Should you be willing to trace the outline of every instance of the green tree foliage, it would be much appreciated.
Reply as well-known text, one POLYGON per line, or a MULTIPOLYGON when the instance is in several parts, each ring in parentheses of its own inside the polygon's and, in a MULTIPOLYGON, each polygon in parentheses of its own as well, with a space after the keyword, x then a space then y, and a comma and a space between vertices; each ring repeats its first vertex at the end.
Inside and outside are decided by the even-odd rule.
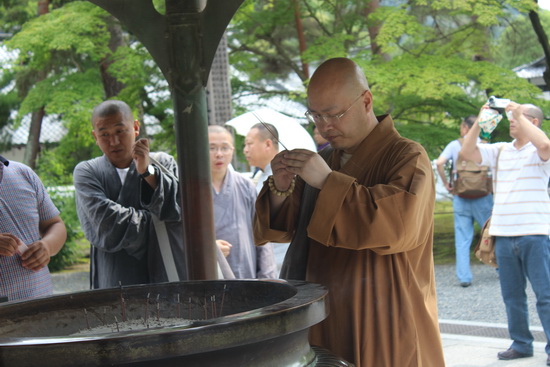
POLYGON ((105 12, 86 2, 73 2, 40 17, 35 18, 25 23, 21 30, 13 38, 7 42, 7 46, 18 51, 19 55, 15 69, 17 90, 23 99, 17 115, 19 119, 30 112, 45 105, 46 114, 59 116, 64 122, 68 133, 62 139, 58 152, 52 151, 42 156, 38 164, 38 171, 43 177, 46 172, 52 181, 61 184, 71 184, 71 170, 81 158, 88 158, 93 151, 95 145, 91 136, 89 118, 91 107, 102 100, 103 93, 98 65, 99 61, 109 51, 107 47, 108 38, 102 18, 106 16, 105 12), (46 77, 36 83, 36 77, 39 73, 46 77))
MULTIPOLYGON (((365 69, 375 96, 375 106, 378 113, 391 113, 401 126, 412 124, 406 131, 413 131, 415 123, 420 130, 446 128, 456 131, 461 118, 476 112, 489 95, 498 95, 524 102, 540 103, 538 89, 513 75, 507 64, 495 62, 507 48, 497 46, 504 36, 528 28, 525 13, 535 5, 532 0, 488 1, 393 1, 372 11, 367 9, 371 0, 302 0, 298 2, 307 48, 304 54, 300 55, 292 1, 246 0, 236 14, 230 28, 230 61, 236 72, 232 82, 235 97, 254 95, 261 99, 279 94, 304 103, 307 78, 302 69, 302 59, 314 66, 328 57, 348 56, 353 58, 365 69), (373 54, 369 25, 382 24, 375 38, 384 55, 373 54), (284 82, 291 78, 302 82, 291 84, 284 82)), ((18 116, 44 104, 48 114, 60 114, 69 130, 69 136, 62 141, 59 152, 65 154, 78 147, 73 159, 63 159, 63 166, 67 172, 80 160, 98 152, 89 133, 89 110, 103 98, 98 62, 109 55, 115 61, 108 70, 126 85, 118 97, 133 106, 138 116, 149 115, 159 120, 161 129, 155 142, 158 147, 174 153, 173 124, 166 84, 144 48, 128 34, 128 47, 121 47, 113 55, 107 47, 106 12, 86 2, 57 1, 50 14, 27 22, 9 44, 21 52, 17 73, 18 91, 24 98, 18 116), (33 83, 33 78, 40 71, 48 73, 48 77, 40 83, 33 83)), ((28 18, 36 2, 30 0, 17 3, 11 12, 21 14, 18 19, 28 18)), ((425 141, 425 145, 442 146, 442 141, 425 141)), ((156 6, 162 11, 163 2, 156 1, 156 6)), ((247 110, 237 103, 235 111, 247 110)), ((45 167, 45 156, 38 166, 45 167)), ((423 134, 436 137, 442 134, 423 134)))
MULTIPOLYGON (((109 57, 114 60, 108 71, 126 85, 116 98, 124 100, 134 108, 135 115, 141 117, 150 110, 153 116, 161 115, 167 121, 171 117, 159 107, 167 105, 161 99, 153 100, 145 90, 146 84, 150 93, 166 90, 166 84, 160 78, 160 73, 148 54, 138 42, 127 36, 127 45, 119 48, 113 53, 109 48, 110 34, 107 27, 112 18, 105 11, 86 1, 53 1, 53 8, 48 14, 38 17, 29 17, 18 30, 14 24, 15 34, 6 44, 13 50, 17 50, 19 56, 12 71, 3 73, 2 86, 15 81, 15 89, 0 99, 0 111, 13 109, 16 103, 7 104, 15 98, 20 103, 17 120, 39 107, 44 106, 47 114, 56 116, 62 122, 66 132, 57 145, 43 150, 38 161, 37 171, 47 188, 72 184, 72 171, 77 163, 102 154, 92 137, 91 112, 93 107, 106 98, 100 68, 101 61, 109 57)), ((73 193, 51 194, 67 227, 68 239, 62 251, 52 259, 51 268, 55 270, 73 264, 79 254, 77 250, 83 237, 76 214, 73 193)), ((1 8, 0 16, 10 13, 5 9, 1 8)), ((28 1, 33 5, 36 12, 36 1, 28 1)))
POLYGON ((60 211, 67 230, 67 240, 63 248, 56 255, 52 257, 48 268, 53 272, 62 270, 76 263, 83 256, 82 251, 78 251, 82 247, 80 244, 84 239, 84 235, 80 228, 80 224, 76 213, 76 209, 74 192, 59 192, 55 191, 50 191, 50 195, 55 205, 60 211))
MULTIPOLYGON (((0 129, 7 125, 12 111, 16 109, 19 106, 20 100, 14 90, 10 90, 9 92, 0 95, 0 129)), ((8 90, 11 83, 13 79, 13 74, 10 70, 6 72, 0 72, 0 90, 8 90)), ((0 149, 6 145, 1 141, 5 139, 0 139, 0 149)))
MULTIPOLYGON (((78 162, 101 154, 91 134, 91 124, 90 120, 92 108, 105 99, 99 64, 104 58, 111 57, 114 61, 108 71, 126 86, 116 98, 126 101, 135 111, 136 116, 143 116, 145 107, 157 115, 161 114, 143 87, 147 84, 152 92, 166 87, 160 78, 158 69, 150 59, 149 55, 139 43, 129 39, 127 46, 118 48, 114 54, 109 50, 108 14, 100 8, 88 2, 82 1, 69 2, 45 15, 26 22, 22 28, 6 45, 19 51, 19 58, 15 70, 17 90, 23 98, 18 114, 19 118, 41 106, 45 106, 46 114, 58 116, 63 122, 67 132, 54 150, 41 155, 38 164, 38 174, 47 174, 52 182, 59 184, 69 184, 73 182, 70 173, 78 162), (36 83, 36 75, 43 73, 47 77, 36 83)), ((164 114, 163 119, 170 118, 164 114)))
MULTIPOLYGON (((494 56, 494 62, 500 66, 509 69, 526 64, 543 57, 544 54, 536 35, 528 18, 522 16, 518 16, 511 21, 507 27, 506 27, 492 46, 492 52, 494 56)), ((542 10, 539 14, 542 23, 545 29, 550 29, 550 12, 542 10)))
MULTIPOLYGON (((537 5, 533 0, 488 1, 467 0, 457 1, 453 0, 429 1, 423 0, 384 2, 373 12, 367 11, 370 0, 351 1, 347 0, 322 1, 318 0, 301 0, 299 5, 308 49, 301 57, 314 66, 326 58, 344 56, 353 58, 365 71, 375 98, 376 113, 391 113, 403 134, 421 142, 434 159, 445 144, 458 134, 458 126, 465 116, 476 114, 489 95, 503 96, 523 103, 534 103, 545 109, 550 107, 548 103, 540 98, 541 91, 513 73, 508 65, 493 62, 494 58, 501 59, 494 46, 517 22, 527 30, 528 20, 526 13, 537 5), (382 54, 374 54, 368 27, 374 24, 382 25, 374 40, 381 48, 382 54)), ((288 98, 304 102, 306 81, 300 71, 299 64, 300 59, 291 3, 269 0, 245 1, 233 22, 230 35, 231 65, 241 72, 233 85, 241 95, 256 94, 260 97, 287 93, 288 98), (293 76, 304 84, 288 91, 288 84, 274 83, 293 76)), ((536 43, 532 30, 527 36, 536 43)), ((507 133, 497 139, 508 139, 507 133)))
MULTIPOLYGON (((36 4, 28 0, 3 0, 0 3, 0 32, 4 33, 4 37, 9 38, 10 35, 18 32, 23 24, 30 19, 35 16, 36 10, 36 4)), ((13 71, 0 66, 0 90, 9 92, 0 93, 0 130, 8 125, 11 112, 18 109, 20 99, 15 90, 10 90, 9 86, 12 82, 14 78, 13 71)), ((0 150, 9 149, 9 137, 6 133, 0 135, 0 150)))
POLYGON ((2 26, 0 31, 7 33, 15 34, 20 30, 23 24, 36 16, 37 2, 36 0, 0 0, 0 18, 2 26))

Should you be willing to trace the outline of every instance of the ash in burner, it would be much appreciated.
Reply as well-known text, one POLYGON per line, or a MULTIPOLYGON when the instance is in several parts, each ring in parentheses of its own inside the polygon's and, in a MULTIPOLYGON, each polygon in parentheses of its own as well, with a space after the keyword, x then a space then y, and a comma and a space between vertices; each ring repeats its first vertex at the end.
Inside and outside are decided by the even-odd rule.
POLYGON ((151 319, 146 322, 143 319, 139 320, 130 320, 103 325, 98 326, 82 330, 78 332, 71 334, 73 336, 88 336, 100 334, 134 331, 140 331, 149 329, 171 327, 180 327, 184 326, 189 327, 193 321, 188 319, 178 318, 162 318, 158 319, 151 319))
POLYGON ((215 295, 200 297, 187 297, 186 301, 182 302, 179 293, 173 294, 173 301, 165 297, 161 300, 161 294, 156 294, 156 297, 149 292, 142 301, 135 298, 128 300, 121 285, 118 300, 121 309, 114 309, 110 307, 82 309, 86 327, 70 334, 72 336, 86 336, 127 332, 144 331, 150 329, 159 329, 172 327, 185 328, 191 327, 194 321, 218 317, 223 315, 223 305, 226 288, 225 284, 219 305, 215 295))

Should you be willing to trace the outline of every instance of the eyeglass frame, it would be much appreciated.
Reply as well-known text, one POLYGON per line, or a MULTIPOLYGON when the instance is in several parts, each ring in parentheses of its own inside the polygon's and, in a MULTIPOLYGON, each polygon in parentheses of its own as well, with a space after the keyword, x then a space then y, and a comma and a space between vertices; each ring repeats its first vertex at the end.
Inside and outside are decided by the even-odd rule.
POLYGON ((213 154, 217 153, 219 151, 223 154, 228 154, 234 150, 234 147, 229 145, 224 145, 220 146, 210 145, 209 148, 210 153, 213 154))
POLYGON ((362 92, 350 105, 346 110, 341 113, 332 115, 326 114, 312 113, 312 111, 308 109, 304 114, 309 122, 316 124, 322 120, 324 123, 328 123, 328 121, 336 118, 339 121, 355 104, 368 90, 368 89, 362 92), (317 121, 315 116, 317 116, 317 121))

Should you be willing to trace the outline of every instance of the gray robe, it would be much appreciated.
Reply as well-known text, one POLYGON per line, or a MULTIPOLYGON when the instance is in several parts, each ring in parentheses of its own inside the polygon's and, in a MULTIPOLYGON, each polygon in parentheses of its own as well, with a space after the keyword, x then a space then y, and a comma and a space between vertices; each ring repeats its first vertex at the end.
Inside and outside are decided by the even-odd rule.
POLYGON ((168 280, 152 218, 152 213, 165 223, 173 257, 180 280, 187 279, 182 225, 176 162, 170 155, 156 152, 155 157, 167 170, 156 169, 158 186, 154 191, 137 173, 133 162, 130 166, 123 185, 116 169, 105 156, 78 163, 73 175, 76 192, 77 213, 86 237, 91 244, 91 256, 90 279, 92 288, 103 288, 119 286, 119 282, 123 285, 164 282, 168 280))
POLYGON ((233 246, 227 260, 236 278, 240 279, 261 278, 277 278, 277 269, 272 244, 256 247, 253 241, 252 222, 255 212, 256 191, 253 182, 233 170, 228 170, 219 194, 213 188, 213 198, 216 238, 228 241, 233 246))

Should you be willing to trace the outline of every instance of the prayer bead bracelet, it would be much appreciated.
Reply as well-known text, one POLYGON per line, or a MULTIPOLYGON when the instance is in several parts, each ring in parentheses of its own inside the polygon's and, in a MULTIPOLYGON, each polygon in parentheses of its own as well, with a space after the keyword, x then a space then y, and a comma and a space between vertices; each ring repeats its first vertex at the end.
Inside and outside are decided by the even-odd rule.
POLYGON ((273 177, 271 174, 268 179, 268 185, 271 192, 278 196, 281 196, 286 197, 292 194, 295 188, 296 176, 293 179, 291 183, 289 188, 285 191, 279 191, 275 186, 273 177))

